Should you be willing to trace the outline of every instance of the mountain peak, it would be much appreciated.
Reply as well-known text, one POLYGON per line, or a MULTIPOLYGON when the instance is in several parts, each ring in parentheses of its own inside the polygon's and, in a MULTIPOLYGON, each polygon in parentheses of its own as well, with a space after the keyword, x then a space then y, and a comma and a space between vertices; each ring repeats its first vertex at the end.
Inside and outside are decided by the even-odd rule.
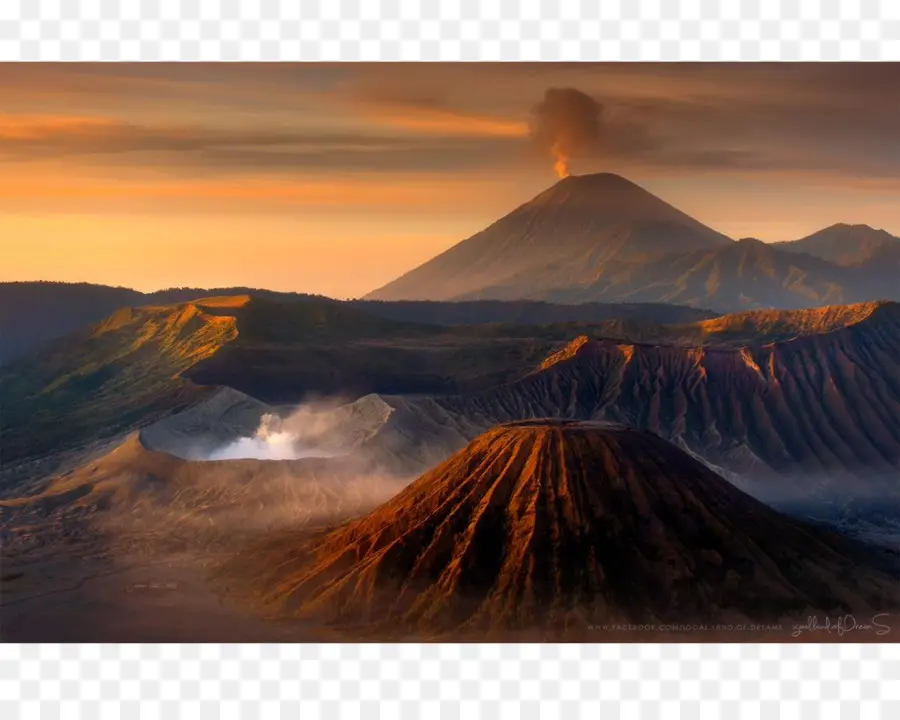
POLYGON ((671 207, 637 184, 622 176, 612 173, 594 173, 582 175, 571 175, 560 180, 548 188, 523 207, 533 204, 589 202, 596 207, 606 207, 627 202, 635 213, 642 209, 651 212, 658 212, 660 205, 671 207))
POLYGON ((640 186, 624 177, 615 173, 601 172, 602 173, 574 174, 569 176, 558 181, 554 186, 561 186, 565 185, 586 187, 613 186, 636 188, 640 189, 640 186))
POLYGON ((867 224, 859 223, 846 223, 840 222, 831 225, 818 232, 820 233, 832 231, 846 231, 850 230, 864 232, 871 232, 878 233, 887 232, 882 229, 877 229, 867 224))
POLYGON ((792 252, 800 252, 815 256, 839 265, 853 265, 867 260, 888 248, 900 246, 900 239, 883 229, 877 229, 865 224, 836 223, 798 240, 778 244, 779 248, 792 252))
POLYGON ((836 240, 847 241, 855 241, 864 240, 872 238, 880 238, 896 240, 896 237, 882 228, 876 228, 866 224, 858 223, 854 224, 846 223, 836 223, 813 233, 795 242, 801 242, 815 238, 832 238, 836 240))
POLYGON ((878 228, 862 223, 835 223, 802 239, 804 240, 821 237, 830 237, 837 241, 850 242, 871 241, 875 242, 897 240, 899 238, 882 228, 878 228))

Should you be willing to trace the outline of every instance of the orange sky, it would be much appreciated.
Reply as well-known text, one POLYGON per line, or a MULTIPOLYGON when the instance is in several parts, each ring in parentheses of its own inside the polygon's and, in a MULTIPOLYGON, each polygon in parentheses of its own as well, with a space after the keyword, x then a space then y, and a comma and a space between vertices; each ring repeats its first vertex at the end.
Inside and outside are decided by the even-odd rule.
POLYGON ((794 239, 836 222, 865 223, 900 234, 900 151, 895 128, 900 125, 897 65, 480 65, 114 65, 0 65, 0 281, 40 279, 95 282, 136 287, 247 285, 347 297, 364 294, 477 231, 555 182, 551 159, 537 152, 528 139, 529 110, 549 86, 572 86, 594 95, 604 106, 603 151, 573 160, 574 172, 611 171, 625 175, 705 223, 733 237, 754 236, 767 240, 794 239))

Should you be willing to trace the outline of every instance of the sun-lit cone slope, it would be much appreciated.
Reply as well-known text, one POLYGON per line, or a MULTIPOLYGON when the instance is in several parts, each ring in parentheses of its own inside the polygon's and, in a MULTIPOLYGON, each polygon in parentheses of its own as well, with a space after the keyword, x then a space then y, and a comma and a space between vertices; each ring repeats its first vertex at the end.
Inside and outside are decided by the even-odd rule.
POLYGON ((748 497, 688 455, 650 433, 608 424, 537 420, 497 426, 367 516, 319 536, 281 536, 235 560, 226 574, 250 585, 252 598, 278 615, 315 618, 362 633, 370 631, 402 636, 488 637, 537 632, 540 637, 589 637, 588 625, 606 622, 683 622, 701 619, 777 618, 809 611, 872 607, 895 588, 891 577, 860 562, 857 549, 827 533, 797 524, 748 497))

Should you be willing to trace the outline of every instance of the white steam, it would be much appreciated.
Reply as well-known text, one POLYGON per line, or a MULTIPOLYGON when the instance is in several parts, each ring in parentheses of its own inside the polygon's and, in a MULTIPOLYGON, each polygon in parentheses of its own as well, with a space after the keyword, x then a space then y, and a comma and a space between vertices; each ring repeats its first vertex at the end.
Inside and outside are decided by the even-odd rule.
POLYGON ((300 446, 299 438, 291 432, 281 429, 282 421, 276 414, 266 414, 262 416, 260 425, 253 436, 239 438, 231 443, 210 453, 208 460, 262 459, 267 460, 288 460, 302 457, 315 456, 315 453, 304 453, 300 446))
POLYGON ((270 460, 289 460, 313 457, 333 457, 345 455, 352 450, 353 438, 348 435, 345 419, 340 411, 340 406, 334 402, 307 403, 293 410, 289 416, 282 417, 274 413, 267 413, 262 416, 258 427, 251 436, 241 437, 209 453, 204 460, 228 460, 247 459, 270 460))

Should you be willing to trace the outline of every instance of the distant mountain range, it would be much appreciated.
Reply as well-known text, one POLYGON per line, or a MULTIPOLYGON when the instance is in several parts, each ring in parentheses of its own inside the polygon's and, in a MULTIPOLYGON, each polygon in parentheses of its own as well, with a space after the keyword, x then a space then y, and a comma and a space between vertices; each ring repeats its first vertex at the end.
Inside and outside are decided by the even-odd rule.
MULTIPOLYGON (((771 308, 792 309, 900 298, 900 238, 864 225, 835 225, 796 241, 769 244, 750 238, 735 241, 695 220, 626 179, 611 173, 567 177, 477 234, 362 299, 347 303, 370 314, 399 321, 446 325, 467 325, 492 323, 539 324, 637 319, 668 323, 684 323, 748 309, 771 308)), ((241 287, 206 289, 180 287, 146 294, 128 288, 44 282, 0 283, 0 364, 105 317, 122 307, 165 305, 216 296, 252 295, 281 302, 308 299, 339 301, 300 293, 284 293, 241 287)))
POLYGON ((371 315, 398 321, 450 326, 501 323, 524 325, 540 325, 571 322, 592 323, 614 320, 650 320, 661 323, 684 323, 713 317, 715 313, 701 309, 654 303, 588 303, 570 306, 538 301, 507 302, 483 301, 445 303, 435 302, 389 302, 358 300, 344 302, 308 294, 278 292, 240 287, 211 289, 191 288, 174 288, 151 293, 143 293, 128 288, 80 283, 75 284, 52 282, 0 282, 0 365, 56 339, 104 319, 123 307, 165 306, 207 298, 248 295, 281 303, 302 302, 341 304, 359 309, 371 315))
POLYGON ((895 272, 900 266, 900 238, 864 225, 836 225, 794 242, 769 244, 750 238, 735 242, 692 218, 624 178, 609 173, 566 178, 480 232, 367 296, 374 299, 405 300, 533 299, 565 303, 596 302, 658 302, 683 304, 726 312, 765 307, 794 308, 900 298, 895 272))

